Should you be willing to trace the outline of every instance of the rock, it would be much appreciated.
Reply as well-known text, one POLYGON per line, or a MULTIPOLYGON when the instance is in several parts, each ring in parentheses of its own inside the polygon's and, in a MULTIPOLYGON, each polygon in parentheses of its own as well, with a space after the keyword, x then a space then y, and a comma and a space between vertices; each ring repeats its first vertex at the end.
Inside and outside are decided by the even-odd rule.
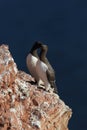
POLYGON ((68 122, 72 114, 72 110, 61 100, 57 94, 53 93, 46 92, 45 90, 38 88, 36 84, 31 84, 32 82, 35 83, 34 78, 22 71, 17 70, 17 66, 9 51, 9 49, 7 45, 1 45, 0 48, 0 130, 68 130, 68 122))

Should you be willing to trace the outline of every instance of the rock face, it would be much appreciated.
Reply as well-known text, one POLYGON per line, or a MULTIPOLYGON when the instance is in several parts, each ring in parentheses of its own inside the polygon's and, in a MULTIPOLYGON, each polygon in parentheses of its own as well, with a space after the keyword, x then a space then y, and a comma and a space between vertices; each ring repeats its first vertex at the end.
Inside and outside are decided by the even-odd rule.
POLYGON ((1 45, 0 48, 0 130, 68 130, 67 125, 72 113, 71 109, 67 106, 65 104, 59 97, 57 94, 53 93, 46 92, 46 91, 37 87, 37 85, 32 84, 29 82, 34 82, 34 78, 22 71, 19 71, 9 51, 9 49, 7 45, 1 45))

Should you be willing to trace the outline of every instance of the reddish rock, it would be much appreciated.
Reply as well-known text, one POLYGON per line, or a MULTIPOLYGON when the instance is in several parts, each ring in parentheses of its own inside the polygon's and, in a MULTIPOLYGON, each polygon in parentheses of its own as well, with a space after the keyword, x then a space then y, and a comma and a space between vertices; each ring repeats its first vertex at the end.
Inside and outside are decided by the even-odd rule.
POLYGON ((65 104, 59 97, 57 94, 53 93, 46 92, 45 90, 41 89, 38 88, 37 85, 32 85, 31 82, 34 82, 34 78, 22 71, 19 71, 9 51, 9 49, 7 45, 1 45, 0 48, 0 130, 68 130, 68 122, 72 114, 72 113, 71 109, 67 106, 65 104))

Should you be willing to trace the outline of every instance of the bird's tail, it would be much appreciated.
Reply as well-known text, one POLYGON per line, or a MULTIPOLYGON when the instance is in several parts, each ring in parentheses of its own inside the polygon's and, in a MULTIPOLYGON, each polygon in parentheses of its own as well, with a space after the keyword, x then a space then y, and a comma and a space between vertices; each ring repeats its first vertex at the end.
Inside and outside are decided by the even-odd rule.
POLYGON ((58 89, 56 84, 55 81, 50 81, 51 87, 54 88, 54 91, 57 95, 58 93, 58 89))

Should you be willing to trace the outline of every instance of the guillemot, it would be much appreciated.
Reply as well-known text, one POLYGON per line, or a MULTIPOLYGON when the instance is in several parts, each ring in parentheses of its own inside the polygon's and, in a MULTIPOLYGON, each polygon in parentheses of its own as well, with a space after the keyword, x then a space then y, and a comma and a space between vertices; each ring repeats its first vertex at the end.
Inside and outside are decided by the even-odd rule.
MULTIPOLYGON (((55 72, 53 68, 49 62, 46 56, 48 50, 48 46, 43 44, 41 44, 41 50, 40 55, 40 59, 45 65, 46 66, 47 66, 46 72, 45 76, 48 78, 46 78, 52 88, 54 88, 54 92, 57 93, 58 93, 57 87, 55 81, 55 72)), ((43 77, 42 80, 43 82, 43 77)), ((46 82, 45 80, 44 82, 46 82)))
POLYGON ((26 61, 27 67, 29 71, 32 76, 33 77, 34 77, 36 82, 38 82, 39 78, 37 73, 36 70, 36 65, 39 59, 37 52, 37 48, 38 50, 41 46, 41 43, 39 42, 35 42, 28 55, 26 59, 26 61))
MULTIPOLYGON (((41 43, 41 51, 39 56, 40 60, 39 59, 36 65, 36 71, 38 75, 40 81, 41 80, 44 84, 45 88, 47 91, 51 91, 52 89, 50 88, 53 88, 55 93, 58 93, 55 81, 55 72, 51 65, 46 57, 46 56, 48 49, 47 45, 45 45, 41 43)), ((38 81, 38 86, 40 86, 39 82, 38 81)))
MULTIPOLYGON (((44 86, 46 90, 46 91, 50 91, 50 92, 52 91, 51 87, 55 88, 53 89, 56 90, 55 84, 55 75, 54 71, 52 67, 48 61, 46 57, 47 51, 48 50, 46 45, 44 45, 40 42, 35 42, 35 43, 31 49, 29 54, 28 55, 26 59, 27 66, 31 74, 35 79, 39 88, 40 86, 42 89, 42 86, 44 86), (37 49, 41 48, 39 49, 41 49, 40 55, 38 57, 37 49)), ((56 92, 58 91, 54 91, 56 92)))

